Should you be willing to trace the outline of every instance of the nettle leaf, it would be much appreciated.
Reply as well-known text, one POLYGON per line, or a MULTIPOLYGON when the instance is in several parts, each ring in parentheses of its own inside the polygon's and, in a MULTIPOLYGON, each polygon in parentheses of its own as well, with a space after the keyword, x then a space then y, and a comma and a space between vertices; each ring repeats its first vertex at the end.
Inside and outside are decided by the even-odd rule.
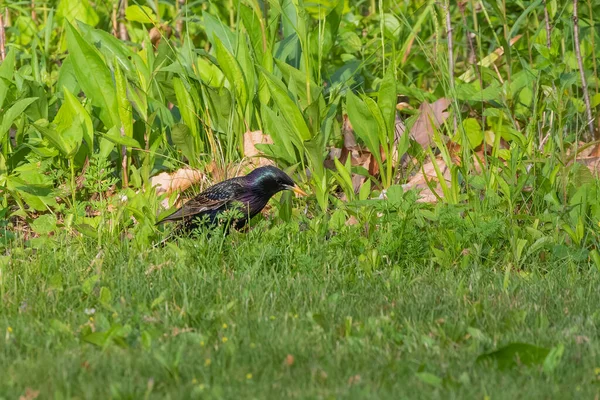
POLYGON ((67 24, 67 44, 74 72, 82 89, 93 105, 99 109, 99 116, 106 127, 110 129, 114 126, 119 124, 119 118, 117 96, 111 72, 100 55, 97 50, 80 35, 71 24, 67 24))

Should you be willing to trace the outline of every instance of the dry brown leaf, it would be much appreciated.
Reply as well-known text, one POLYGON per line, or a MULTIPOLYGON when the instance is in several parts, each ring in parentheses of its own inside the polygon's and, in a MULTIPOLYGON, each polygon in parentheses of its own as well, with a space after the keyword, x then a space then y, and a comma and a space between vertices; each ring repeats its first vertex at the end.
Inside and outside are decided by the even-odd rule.
POLYGON ((359 222, 356 218, 355 216, 350 216, 346 222, 345 223, 346 226, 353 226, 358 224, 359 222))
POLYGON ((25 393, 25 394, 20 396, 19 399, 20 400, 33 400, 37 398, 39 396, 40 392, 39 390, 34 390, 30 388, 26 388, 25 393))
POLYGON ((419 116, 410 130, 410 134, 413 139, 418 142, 421 146, 426 147, 430 145, 435 129, 439 127, 449 116, 449 112, 446 111, 451 103, 450 99, 441 98, 430 104, 425 101, 419 106, 419 116))
POLYGON ((190 187, 191 185, 201 181, 204 177, 204 174, 200 171, 188 168, 182 168, 170 174, 166 172, 163 172, 151 178, 151 186, 155 188, 158 194, 164 193, 169 194, 176 191, 183 191, 190 187))
POLYGON ((579 158, 575 161, 586 166, 592 173, 593 174, 598 175, 600 172, 600 157, 589 157, 585 158, 579 158))
POLYGON ((268 135, 263 133, 263 132, 259 130, 257 131, 247 131, 243 136, 243 140, 244 152, 245 156, 249 158, 251 163, 258 166, 274 165, 273 161, 261 156, 262 154, 256 147, 257 144, 273 144, 272 138, 268 135))
POLYGON ((286 356, 285 363, 288 367, 293 365, 295 361, 295 359, 293 355, 289 354, 286 356))
MULTIPOLYGON (((434 203, 438 201, 438 195, 441 199, 444 196, 439 184, 438 178, 433 161, 429 160, 422 167, 420 171, 416 174, 403 186, 404 190, 417 189, 421 189, 419 196, 418 202, 434 203), (428 181, 434 188, 434 192, 429 188, 428 181)), ((446 164, 442 158, 438 157, 435 162, 442 173, 444 179, 449 185, 451 180, 450 168, 447 167, 446 164)))

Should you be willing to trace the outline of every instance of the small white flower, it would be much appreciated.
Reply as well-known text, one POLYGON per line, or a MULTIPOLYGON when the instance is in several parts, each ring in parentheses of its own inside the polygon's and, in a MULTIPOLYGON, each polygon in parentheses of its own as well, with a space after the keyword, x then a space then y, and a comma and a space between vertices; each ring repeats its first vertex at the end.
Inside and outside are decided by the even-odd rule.
POLYGON ((94 315, 96 311, 95 308, 91 308, 91 309, 86 308, 85 310, 84 308, 84 313, 87 315, 94 315))

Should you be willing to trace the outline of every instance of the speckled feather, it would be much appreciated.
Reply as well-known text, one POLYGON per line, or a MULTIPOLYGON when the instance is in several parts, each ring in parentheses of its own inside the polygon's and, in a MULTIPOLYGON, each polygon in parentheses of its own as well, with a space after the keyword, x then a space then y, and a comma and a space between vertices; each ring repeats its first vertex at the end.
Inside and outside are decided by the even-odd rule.
POLYGON ((277 168, 268 166, 256 169, 246 176, 229 179, 210 187, 186 203, 178 210, 163 219, 159 223, 171 221, 183 221, 192 228, 198 224, 192 223, 197 218, 208 217, 208 222, 213 223, 223 211, 237 207, 246 215, 242 218, 233 222, 236 228, 244 226, 248 220, 260 212, 275 193, 294 186, 293 180, 282 171, 277 168))

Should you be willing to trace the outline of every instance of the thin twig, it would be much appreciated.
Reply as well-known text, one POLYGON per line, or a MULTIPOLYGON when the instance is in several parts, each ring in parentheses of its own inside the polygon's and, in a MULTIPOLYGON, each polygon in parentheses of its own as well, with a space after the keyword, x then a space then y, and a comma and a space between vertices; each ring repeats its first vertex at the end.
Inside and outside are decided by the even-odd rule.
POLYGON ((176 2, 177 8, 177 13, 176 32, 177 36, 182 40, 183 36, 183 9, 185 5, 185 0, 179 0, 176 2))
POLYGON ((482 78, 477 61, 477 57, 474 46, 473 41, 471 37, 471 33, 467 27, 467 21, 465 13, 466 2, 459 2, 458 6, 462 16, 463 23, 465 27, 466 36, 470 52, 472 56, 467 58, 473 63, 480 84, 480 88, 483 88, 483 83, 482 78))
POLYGON ((549 18, 549 14, 547 8, 546 0, 543 1, 544 5, 544 12, 545 26, 547 38, 546 39, 546 45, 549 50, 551 47, 551 27, 549 18))
POLYGON ((35 5, 35 0, 31 0, 31 18, 34 23, 37 23, 37 15, 35 5))
MULTIPOLYGON (((449 0, 445 1, 446 24, 448 47, 448 52, 449 74, 449 79, 450 89, 453 94, 454 92, 454 65, 453 44, 452 29, 450 13, 450 5, 449 0)), ((454 131, 457 132, 457 119, 455 114, 453 119, 454 123, 454 131)))
POLYGON ((587 85, 586 81, 584 68, 581 53, 579 39, 579 34, 578 17, 577 10, 578 0, 573 0, 573 16, 574 32, 575 48, 581 80, 585 106, 586 106, 587 122, 588 127, 590 131, 591 138, 595 138, 593 120, 587 85))
POLYGON ((119 38, 124 41, 128 40, 128 36, 126 26, 124 22, 123 22, 125 18, 125 11, 128 5, 128 4, 127 0, 122 0, 121 3, 119 19, 120 20, 119 25, 119 38))
MULTIPOLYGON (((597 59, 595 52, 596 47, 595 46, 595 36, 594 32, 596 32, 595 27, 594 18, 590 18, 589 22, 591 30, 591 34, 589 35, 591 47, 593 53, 591 59, 592 59, 594 74, 593 76, 598 76, 597 59)), ((589 14, 591 16, 593 15, 592 8, 591 0, 588 0, 588 4, 589 14)), ((599 89, 598 85, 598 81, 596 78, 595 83, 595 91, 597 95, 599 89)))
POLYGON ((0 11, 0 60, 4 61, 6 57, 5 46, 5 42, 6 38, 5 37, 4 22, 2 13, 0 11))
POLYGON ((118 37, 118 24, 117 13, 118 5, 115 1, 115 3, 113 3, 113 8, 111 17, 112 23, 112 34, 114 37, 118 37))

